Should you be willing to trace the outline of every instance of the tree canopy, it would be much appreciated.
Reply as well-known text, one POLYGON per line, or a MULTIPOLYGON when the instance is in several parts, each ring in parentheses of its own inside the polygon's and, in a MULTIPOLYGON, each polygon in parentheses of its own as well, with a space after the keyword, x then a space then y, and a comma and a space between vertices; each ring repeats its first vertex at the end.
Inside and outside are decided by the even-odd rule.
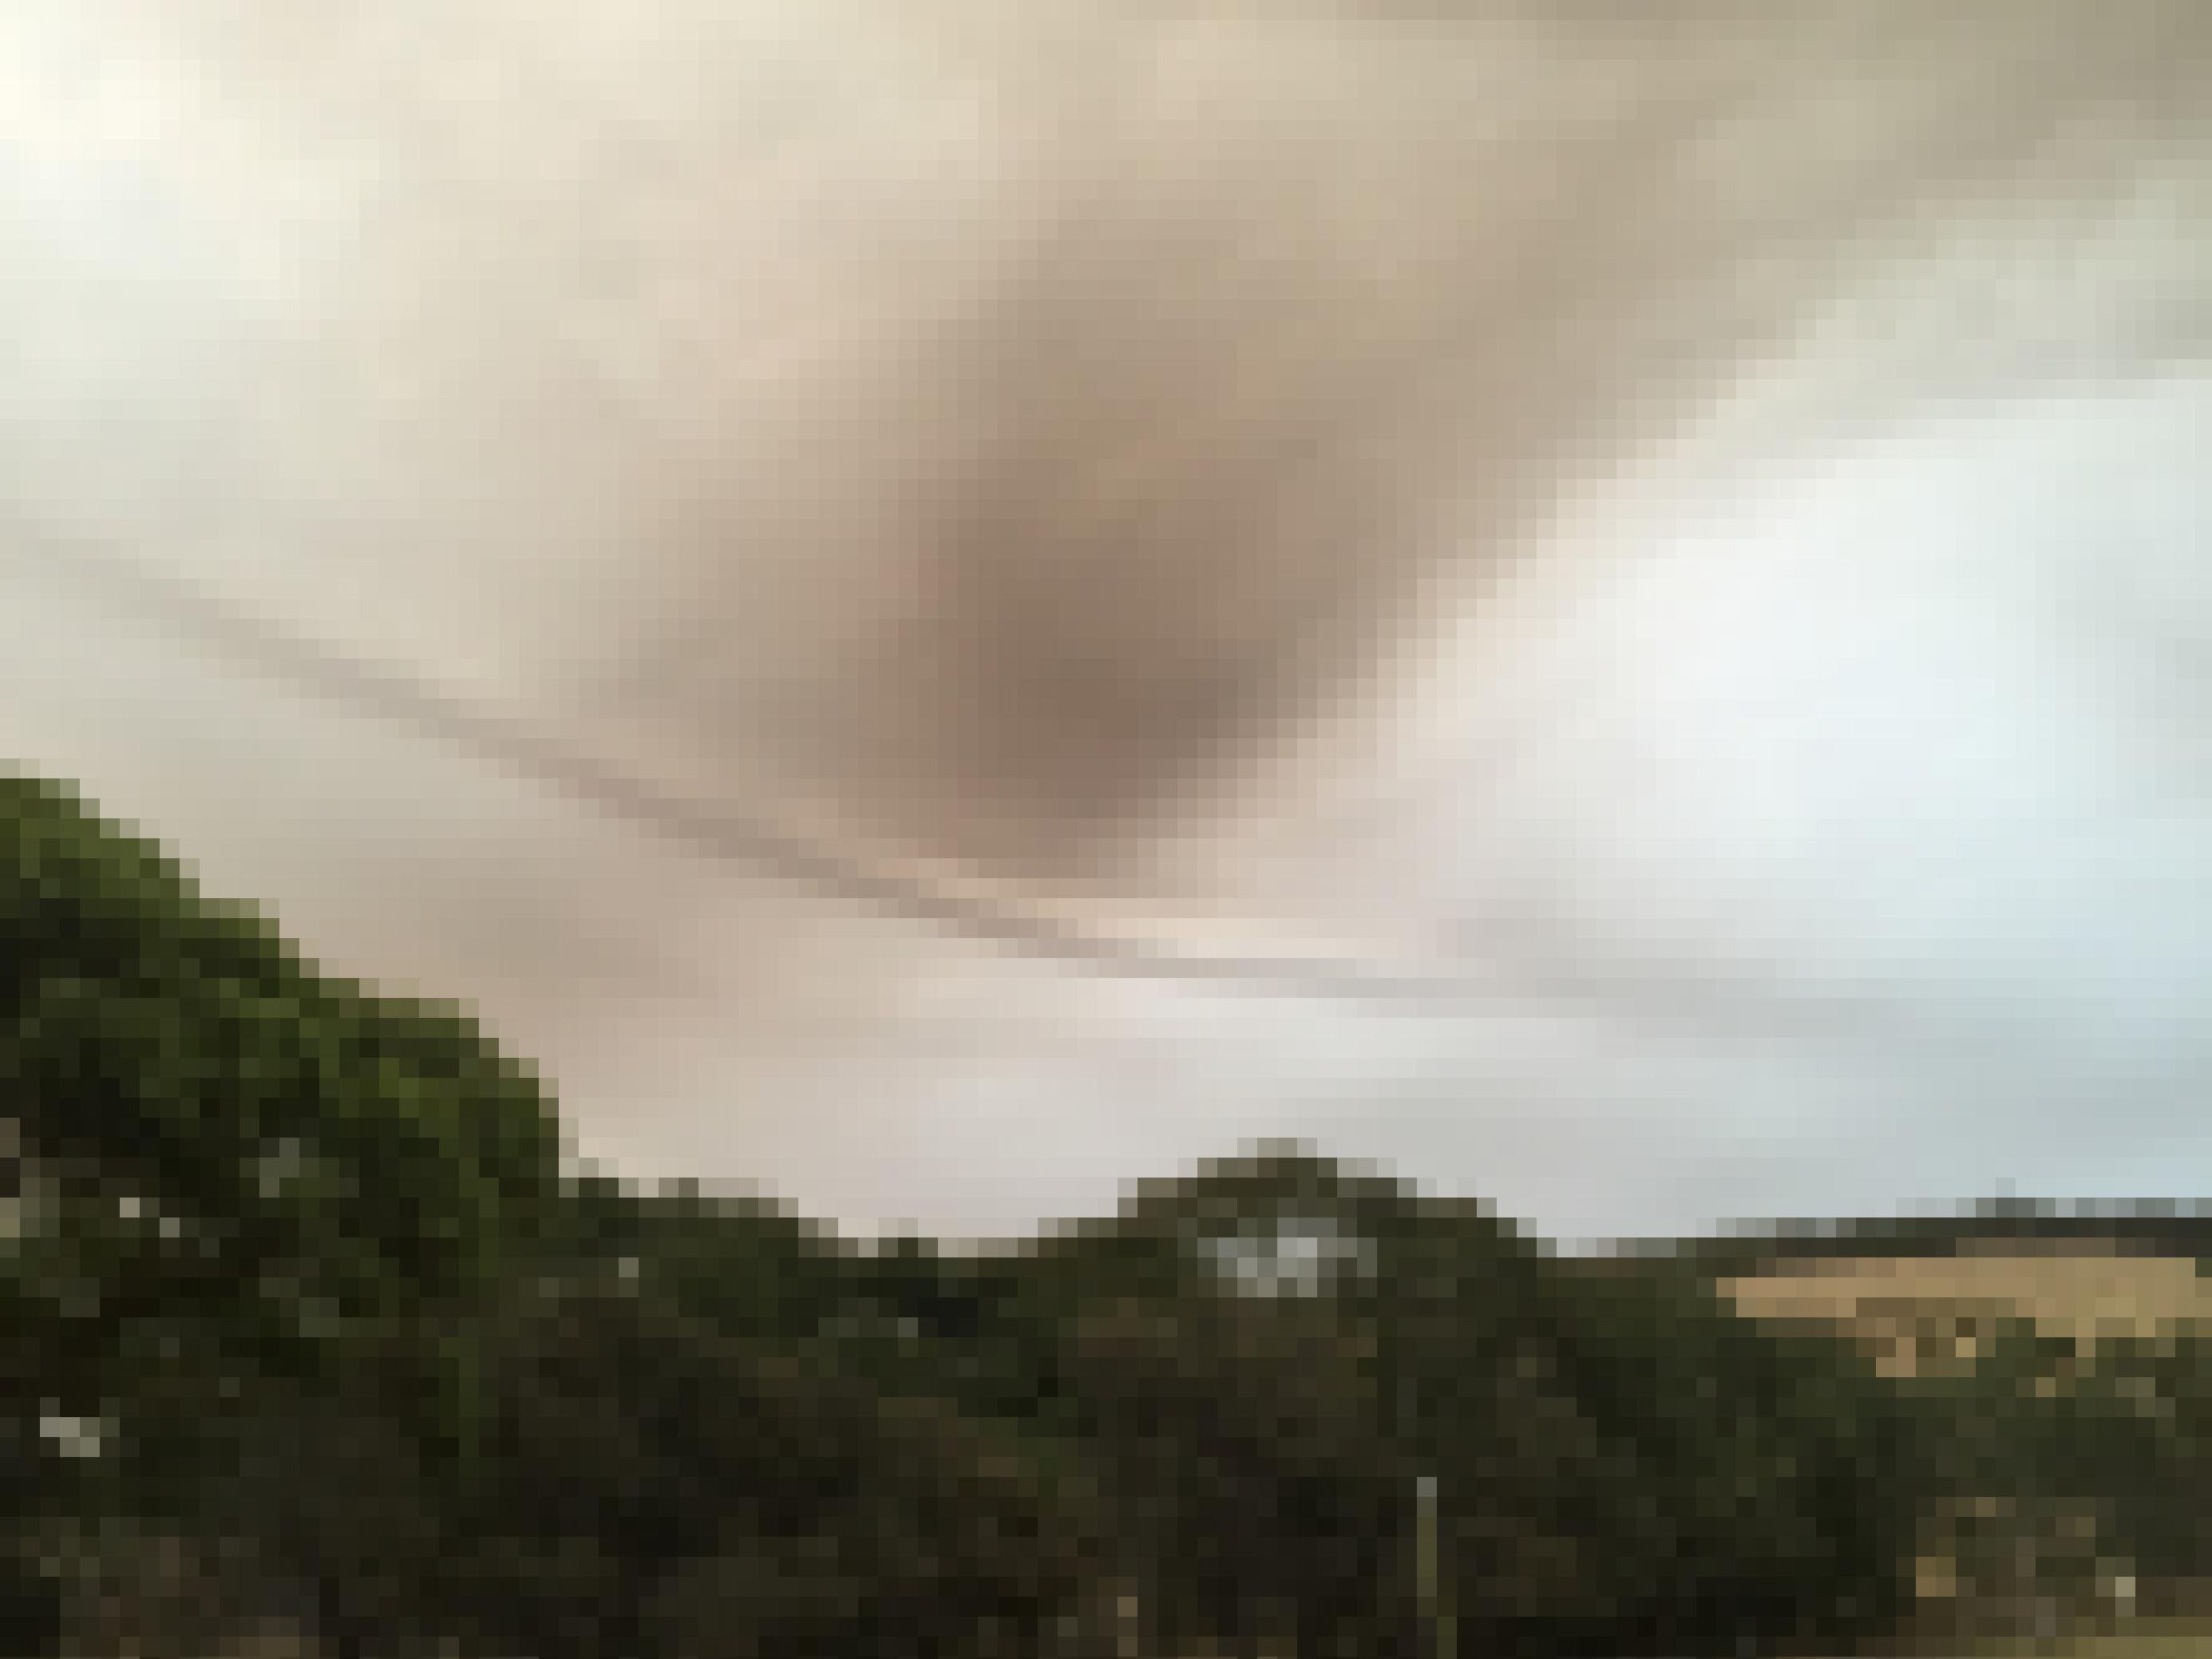
POLYGON ((2205 1342, 2136 1345, 2084 1360, 2021 1330, 1975 1366, 1901 1385, 1836 1334, 1776 1330, 1738 1317, 1695 1261, 1571 1262, 1489 1211, 1291 1146, 1267 1146, 1142 1188, 1119 1210, 1008 1248, 960 1254, 921 1237, 858 1243, 762 1197, 636 1185, 568 1167, 550 1092, 457 1010, 396 999, 319 971, 253 909, 204 897, 169 857, 53 784, 18 777, 0 784, 0 1640, 8 1653, 213 1659, 258 1620, 287 1622, 330 1658, 969 1659, 1212 1651, 1247 1659, 1378 1659, 1429 1653, 1448 1625, 1468 1650, 1530 1659, 1833 1652, 1901 1625, 1929 1528, 2002 1499, 2003 1548, 2081 1520, 2148 1571, 2188 1573, 2209 1549, 2187 1498, 2207 1466, 2205 1342))

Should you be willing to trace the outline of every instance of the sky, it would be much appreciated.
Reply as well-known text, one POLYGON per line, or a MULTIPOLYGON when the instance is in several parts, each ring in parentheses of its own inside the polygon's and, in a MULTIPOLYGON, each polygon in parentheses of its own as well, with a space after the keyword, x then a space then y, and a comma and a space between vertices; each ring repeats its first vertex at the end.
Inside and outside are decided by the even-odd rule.
POLYGON ((746 1184, 855 1230, 1018 1232, 1263 1137, 1301 1139, 1576 1239, 1704 1231, 1732 1220, 1954 1209, 2001 1191, 2066 1200, 2194 1196, 2208 1184, 2212 895, 2211 285, 2212 134, 2191 109, 2189 18, 2160 0, 2047 9, 1999 40, 1960 15, 1905 27, 1877 0, 1741 28, 1695 9, 1663 44, 1601 12, 1534 25, 1502 4, 1424 30, 1331 15, 1169 27, 1103 5, 672 5, 647 28, 614 0, 447 11, 417 0, 315 26, 258 1, 31 0, 0 21, 0 280, 15 369, 0 392, 0 748, 173 847, 213 891, 257 898, 332 970, 468 1006, 554 1086, 582 1154, 631 1175, 746 1184), (380 696, 324 696, 312 665, 368 664, 658 801, 745 823, 879 879, 871 896, 775 859, 702 848, 380 696), (1011 914, 1111 949, 1059 962, 975 923, 1011 914), (890 890, 963 894, 965 921, 900 914, 890 890), (292 641, 309 670, 260 662, 245 638, 292 641))

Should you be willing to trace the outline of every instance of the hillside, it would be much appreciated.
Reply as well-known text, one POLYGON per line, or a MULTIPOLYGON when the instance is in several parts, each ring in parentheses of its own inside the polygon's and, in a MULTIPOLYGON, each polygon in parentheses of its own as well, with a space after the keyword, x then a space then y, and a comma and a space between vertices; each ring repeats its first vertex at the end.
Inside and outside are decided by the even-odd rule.
POLYGON ((1987 1207, 1973 1214, 1784 1224, 1766 1231, 1631 1246, 1613 1260, 1683 1268, 1713 1279, 1740 1308, 1761 1318, 1842 1320, 1856 1325, 1891 1368, 1909 1368, 1917 1343, 1944 1338, 1961 1358, 2002 1318, 2026 1316, 2044 1329, 2085 1340, 2124 1334, 2151 1334, 2193 1320, 2212 1327, 2212 1285, 2199 1267, 2212 1253, 2212 1212, 2197 1206, 2111 1213, 2060 1213, 2055 1207, 2023 1203, 1987 1207))

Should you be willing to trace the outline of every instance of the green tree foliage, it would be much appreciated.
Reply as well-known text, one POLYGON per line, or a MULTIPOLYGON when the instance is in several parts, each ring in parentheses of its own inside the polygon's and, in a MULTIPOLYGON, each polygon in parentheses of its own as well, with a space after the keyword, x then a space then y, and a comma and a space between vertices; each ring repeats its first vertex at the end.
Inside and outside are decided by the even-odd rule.
POLYGON ((646 1189, 588 1170, 571 1177, 548 1230, 538 1271, 568 1281, 620 1282, 650 1288, 659 1298, 726 1337, 776 1345, 802 1342, 821 1334, 824 1322, 852 1300, 855 1290, 857 1251, 831 1230, 750 1193, 724 1194, 684 1181, 646 1189))
POLYGON ((777 1351, 721 1334, 633 1276, 620 1282, 544 1286, 535 1305, 514 1312, 496 1343, 489 1447, 462 1529, 474 1542, 454 1570, 458 1622, 489 1650, 581 1659, 609 1654, 957 1656, 1031 1652, 1075 1606, 1099 1550, 1071 1487, 1033 1466, 1020 1439, 972 1421, 943 1401, 885 1397, 860 1378, 822 1365, 819 1351, 777 1351))
POLYGON ((12 1174, 0 1279, 0 1406, 11 1480, 22 1483, 15 1554, 67 1552, 117 1518, 190 1520, 203 1512, 211 1475, 235 1466, 278 1401, 351 1393, 394 1416, 404 1401, 423 1410, 412 1431, 458 1454, 470 1425, 467 1368, 453 1363, 442 1334, 481 1302, 526 1254, 559 1180, 559 1127, 538 1085, 455 1013, 383 998, 319 973, 252 910, 206 899, 159 848, 101 821, 67 789, 32 778, 0 779, 0 1146, 12 1174))
POLYGON ((1529 1425, 1522 1435, 1469 1434, 1466 1419, 1441 1425, 1437 1444, 1445 1467, 1498 1471, 1523 1522, 1501 1553, 1494 1533, 1476 1548, 1492 1580, 1517 1587, 1492 1626, 1492 1646, 1505 1651, 1715 1653, 1831 1650, 1895 1623, 1909 1590, 1901 1554, 1920 1501, 1913 1482, 1914 1423, 1886 1384, 1835 1340, 1758 1328, 1705 1296, 1626 1278, 1604 1294, 1563 1297, 1559 1323, 1525 1331, 1512 1364, 1492 1374, 1502 1386, 1494 1425, 1529 1425))
POLYGON ((2201 1583, 2212 1577, 2212 1516, 2202 1498, 2212 1479, 2212 1331, 2200 1326, 2118 1340, 2098 1347, 2063 1396, 2079 1431, 2066 1468, 2076 1484, 2100 1492, 2112 1516, 2112 1537, 2138 1577, 2161 1584, 2201 1583))
POLYGON ((1440 1496, 1444 1604, 1471 1650, 1536 1655, 1772 1652, 1836 1645, 1896 1622, 1910 1589, 1905 1559, 1917 1508, 1915 1418, 1893 1389, 1840 1341, 1771 1332, 1737 1317, 1692 1274, 1588 1273, 1550 1256, 1480 1207, 1421 1199, 1401 1185, 1291 1150, 1231 1161, 1139 1195, 1112 1224, 1071 1231, 1037 1253, 1036 1305, 1053 1308, 1061 1346, 1052 1387, 1079 1402, 1080 1431, 1118 1497, 1117 1527, 1164 1635, 1251 1652, 1298 1639, 1300 1653, 1418 1651, 1426 1641, 1412 1554, 1415 1480, 1432 1476, 1440 1496))
POLYGON ((1088 1407, 1088 1428, 1109 1474, 1125 1572, 1147 1588, 1146 1632, 1160 1650, 1185 1651, 1200 1644, 1237 1653, 1328 1656, 1376 1652, 1380 1624, 1398 1622, 1410 1584, 1411 1464, 1384 1432, 1364 1336, 1316 1309, 1218 1293, 1162 1305, 1127 1300, 1087 1311, 1068 1331, 1071 1360, 1088 1407))
POLYGON ((1896 1622, 1909 1589, 1898 1544, 1911 1532, 1913 1418, 1858 1355, 1831 1339, 1773 1333, 1739 1317, 1696 1279, 1657 1272, 1599 1272, 1548 1255, 1476 1206, 1416 1203, 1377 1237, 1370 1301, 1403 1443, 1437 1481, 1448 1585, 1463 1639, 1487 1652, 1539 1654, 1778 1652, 1834 1647, 1896 1622))
POLYGON ((2212 1471, 2212 1338, 2188 1329, 2090 1343, 2021 1320, 2004 1322, 1972 1363, 1923 1373, 1908 1389, 1930 1425, 1927 1471, 1939 1497, 1929 1507, 1929 1549, 1955 1562, 1958 1584, 1951 1622, 1969 1632, 2029 1630, 2038 1621, 2094 1622, 2114 1616, 2112 1583, 2124 1577, 2144 1606, 2212 1577, 2212 1537, 2200 1496, 2212 1471))

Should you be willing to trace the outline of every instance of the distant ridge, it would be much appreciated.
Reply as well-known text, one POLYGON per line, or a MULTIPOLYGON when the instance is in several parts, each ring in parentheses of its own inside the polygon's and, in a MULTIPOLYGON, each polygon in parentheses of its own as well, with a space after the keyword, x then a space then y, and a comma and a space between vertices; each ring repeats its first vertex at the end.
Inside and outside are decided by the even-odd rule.
POLYGON ((1614 1259, 1680 1265, 1717 1278, 1832 1261, 1870 1258, 1933 1259, 2039 1247, 2066 1254, 2098 1252, 2140 1256, 2212 1258, 2212 1200, 2162 1200, 2118 1205, 2062 1205, 2055 1201, 2007 1198, 1984 1201, 1965 1213, 1830 1220, 1782 1220, 1757 1224, 1715 1236, 1624 1241, 1609 1248, 1614 1259))

